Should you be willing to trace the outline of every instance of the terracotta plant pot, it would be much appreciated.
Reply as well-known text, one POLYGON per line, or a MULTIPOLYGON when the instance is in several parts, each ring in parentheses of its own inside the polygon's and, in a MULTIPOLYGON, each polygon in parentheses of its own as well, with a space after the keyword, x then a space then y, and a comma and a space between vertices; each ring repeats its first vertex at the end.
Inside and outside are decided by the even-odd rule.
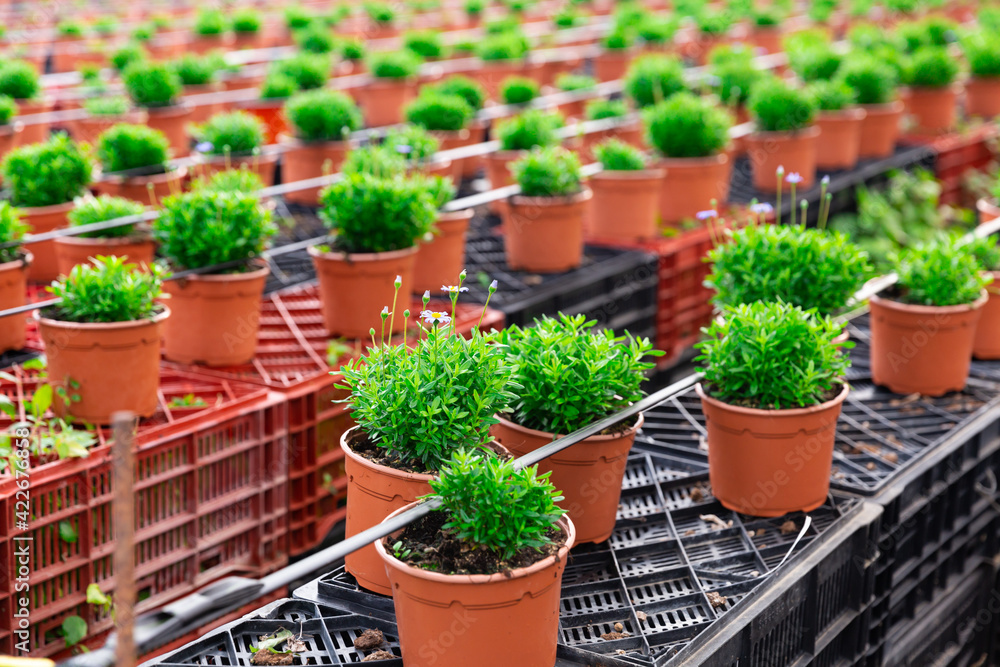
POLYGON ((432 294, 437 294, 442 286, 454 284, 463 268, 465 242, 469 221, 473 216, 473 208, 449 213, 440 212, 436 223, 437 233, 428 241, 423 241, 419 243, 413 270, 411 288, 414 294, 421 294, 426 290, 430 290, 432 294))
POLYGON ((897 100, 890 103, 877 105, 864 105, 860 106, 866 111, 866 115, 862 122, 859 158, 882 158, 893 154, 900 132, 900 123, 904 110, 904 104, 897 100))
POLYGON ((260 119, 265 124, 265 139, 267 144, 274 144, 280 135, 288 132, 288 125, 284 113, 285 99, 270 99, 268 100, 255 100, 236 104, 237 108, 248 112, 260 119))
POLYGON ((837 112, 822 112, 817 115, 816 124, 821 131, 817 141, 816 156, 816 167, 826 170, 851 169, 858 163, 861 142, 861 131, 866 112, 860 108, 852 108, 837 112))
POLYGON ((404 107, 416 97, 417 86, 415 81, 374 78, 364 85, 351 91, 357 98, 368 127, 375 127, 398 124, 404 121, 404 107))
POLYGON ((265 47, 266 41, 262 31, 256 32, 240 32, 234 33, 233 43, 232 46, 234 50, 257 49, 265 47))
POLYGON ((991 118, 1000 114, 1000 77, 972 77, 964 83, 965 97, 965 113, 969 116, 991 118))
POLYGON ((909 88, 907 96, 908 114, 913 117, 918 131, 928 133, 945 133, 954 127, 957 117, 957 105, 959 88, 954 86, 939 88, 909 88))
POLYGON ((169 296, 169 304, 175 315, 166 323, 164 333, 164 357, 170 361, 211 366, 231 366, 249 362, 254 356, 257 344, 262 294, 270 271, 264 261, 255 262, 253 270, 241 273, 197 275, 164 283, 163 291, 169 296))
POLYGON ((273 185, 275 180, 275 172, 279 154, 275 152, 268 152, 256 156, 248 155, 239 155, 221 156, 202 154, 198 155, 198 165, 195 169, 199 174, 209 177, 219 172, 231 169, 247 169, 257 174, 261 179, 266 187, 273 185))
MULTIPOLYGON (((633 444, 636 432, 643 426, 642 414, 633 426, 621 434, 591 436, 576 445, 540 462, 538 468, 539 474, 551 471, 551 481, 564 497, 559 506, 566 509, 577 531, 577 543, 601 543, 610 537, 614 529, 623 478, 629 452, 633 444)), ((526 428, 498 415, 499 423, 491 426, 490 434, 516 457, 528 454, 560 437, 554 434, 526 428)))
POLYGON ((977 325, 988 296, 985 289, 979 299, 970 304, 941 307, 906 304, 877 296, 870 298, 871 328, 871 369, 873 382, 900 394, 918 394, 936 396, 964 388, 968 377, 977 325))
MULTIPOLYGON (((185 100, 191 111, 188 123, 202 124, 216 114, 224 111, 224 106, 220 100, 208 98, 213 101, 206 102, 199 100, 185 100)), ((198 85, 187 85, 183 87, 183 97, 207 95, 220 92, 225 90, 225 85, 219 82, 198 85)))
POLYGON ((982 309, 980 318, 976 328, 976 332, 973 345, 973 356, 978 359, 991 360, 1000 359, 1000 290, 1000 272, 996 271, 991 272, 993 283, 987 287, 988 299, 982 309))
POLYGON ((648 169, 639 171, 602 171, 589 178, 589 185, 593 192, 587 233, 600 238, 631 241, 658 237, 658 223, 660 212, 660 191, 665 172, 661 169, 648 169))
MULTIPOLYGON (((320 177, 328 173, 333 174, 338 173, 347 154, 353 146, 352 142, 346 141, 316 142, 304 142, 283 134, 280 138, 282 149, 282 183, 291 183, 320 177)), ((318 205, 321 187, 312 187, 285 193, 284 199, 291 202, 313 206, 318 205)))
MULTIPOLYGON (((74 207, 73 201, 62 204, 42 207, 20 207, 22 218, 29 226, 31 233, 40 234, 56 230, 67 226, 67 215, 74 207)), ((31 244, 31 249, 34 259, 28 270, 28 280, 37 283, 48 283, 57 278, 59 273, 55 241, 43 241, 31 244)))
MULTIPOLYGON (((456 131, 436 131, 432 133, 440 142, 440 151, 446 151, 470 145, 474 143, 472 133, 468 128, 456 131)), ((474 171, 474 168, 469 168, 466 164, 468 158, 448 159, 447 161, 450 165, 450 172, 444 175, 451 178, 456 185, 459 185, 466 171, 474 171)))
POLYGON ((485 88, 489 99, 498 100, 500 87, 503 81, 512 76, 522 76, 535 79, 540 82, 545 63, 515 60, 513 61, 491 61, 483 62, 480 68, 468 74, 473 77, 485 88))
POLYGON ((158 130, 164 133, 168 140, 174 157, 183 157, 188 155, 190 151, 190 140, 185 126, 191 122, 191 107, 183 104, 178 104, 167 107, 146 109, 147 115, 146 123, 150 128, 158 130))
POLYGON ((46 98, 38 100, 15 100, 18 108, 18 118, 14 118, 23 122, 23 129, 18 138, 18 146, 44 142, 49 138, 51 123, 47 121, 43 122, 30 122, 22 117, 51 112, 54 106, 53 101, 46 98))
POLYGON ((505 227, 505 252, 507 264, 511 269, 540 273, 560 273, 579 267, 583 256, 583 224, 585 209, 592 197, 592 191, 585 187, 580 193, 563 197, 527 197, 516 195, 509 199, 510 212, 505 227))
POLYGON ((155 242, 150 238, 138 235, 132 237, 110 238, 87 238, 79 236, 62 237, 54 240, 59 271, 60 275, 67 275, 75 265, 90 263, 91 258, 98 256, 113 256, 125 258, 131 263, 148 266, 154 262, 155 242))
POLYGON ((587 164, 597 161, 594 151, 595 146, 611 138, 617 139, 640 149, 646 149, 643 137, 643 130, 640 122, 636 120, 632 122, 627 122, 615 127, 572 137, 565 141, 566 147, 577 153, 583 163, 587 164))
POLYGON ((977 202, 976 207, 979 213, 979 224, 984 224, 1000 217, 1000 207, 992 200, 984 198, 980 198, 977 202))
POLYGON ((631 50, 602 50, 598 55, 594 57, 594 73, 599 82, 605 82, 618 80, 624 78, 629 66, 637 54, 631 50))
MULTIPOLYGON (((404 330, 403 310, 409 306, 413 269, 418 249, 416 245, 411 248, 390 252, 349 254, 337 252, 322 252, 314 246, 309 248, 318 278, 324 325, 330 335, 353 339, 370 339, 369 330, 381 331, 382 322, 380 314, 384 306, 392 309, 394 293, 394 281, 397 275, 402 279, 392 331, 398 333, 404 330)), ((388 334, 389 325, 387 320, 386 329, 388 334)))
MULTIPOLYGON (((486 138, 486 122, 477 119, 472 121, 467 128, 468 136, 462 145, 472 145, 485 142, 486 138)), ((460 164, 461 174, 463 178, 472 178, 476 177, 483 166, 483 160, 481 156, 475 156, 473 157, 464 158, 455 161, 460 164)))
POLYGON ((0 160, 15 147, 20 144, 20 135, 23 133, 24 125, 19 122, 15 122, 0 126, 0 160))
POLYGON ((782 52, 782 39, 784 35, 784 30, 779 26, 771 27, 755 27, 750 34, 750 40, 758 49, 762 49, 766 54, 773 54, 782 52))
MULTIPOLYGON (((524 151, 511 151, 499 150, 484 156, 486 168, 486 175, 492 190, 514 184, 514 179, 510 170, 510 164, 522 158, 528 152, 524 151)), ((509 209, 507 200, 495 200, 489 204, 490 210, 499 215, 504 216, 509 209)))
POLYGON ((71 132, 75 141, 96 144, 98 136, 115 125, 123 123, 136 124, 145 124, 147 116, 143 110, 136 110, 127 114, 114 116, 90 116, 73 121, 71 125, 71 132))
POLYGON ((375 545, 390 579, 404 663, 409 667, 507 667, 513 665, 547 667, 555 664, 558 635, 561 582, 570 549, 576 541, 573 522, 564 517, 558 523, 567 539, 557 553, 527 567, 490 575, 449 575, 408 566, 388 554, 382 539, 375 545))
MULTIPOLYGON (((802 178, 802 182, 797 185, 797 190, 802 193, 812 187, 815 181, 817 152, 817 140, 820 132, 819 128, 814 125, 797 132, 754 132, 746 137, 752 170, 753 183, 755 188, 763 192, 777 192, 779 188, 776 171, 779 166, 783 166, 785 174, 798 173, 802 178)), ((788 184, 782 183, 781 187, 788 189, 788 184)))
MULTIPOLYGON (((394 511, 416 501, 420 496, 432 493, 428 482, 434 477, 429 474, 409 473, 375 463, 351 450, 351 443, 368 437, 356 425, 341 436, 340 445, 345 455, 345 472, 348 482, 347 491, 346 538, 377 525, 394 511)), ((385 567, 373 544, 345 556, 345 566, 364 589, 385 595, 392 595, 385 567)))
POLYGON ((776 517, 797 511, 808 512, 821 506, 827 500, 837 422, 843 403, 850 390, 845 383, 836 398, 815 406, 783 410, 766 410, 732 406, 707 395, 700 383, 696 388, 705 414, 709 457, 709 472, 713 495, 728 509, 753 516, 776 517))
POLYGON ((53 401, 52 408, 59 415, 70 414, 79 420, 97 424, 109 423, 114 412, 127 410, 141 417, 150 417, 157 411, 161 339, 161 329, 164 322, 169 322, 170 310, 166 308, 150 320, 96 324, 56 321, 39 314, 39 330, 46 356, 49 378, 62 385, 68 379, 80 384, 73 392, 81 398, 67 406, 59 399, 53 401))
MULTIPOLYGON (((27 270, 32 260, 32 253, 24 252, 24 258, 0 264, 0 311, 26 305, 27 275, 27 270)), ((24 348, 26 340, 26 314, 6 316, 0 319, 0 353, 24 348)))
POLYGON ((695 158, 661 159, 653 164, 664 171, 659 198, 660 223, 675 226, 686 220, 694 220, 697 212, 712 208, 711 199, 716 199, 720 205, 728 200, 732 168, 732 164, 725 152, 705 158, 695 158))
POLYGON ((105 176, 100 180, 92 184, 92 189, 98 194, 123 197, 146 205, 157 206, 164 197, 182 191, 182 184, 188 173, 188 167, 181 166, 164 173, 147 176, 141 176, 126 178, 110 174, 105 176), (149 191, 152 185, 152 197, 149 191))

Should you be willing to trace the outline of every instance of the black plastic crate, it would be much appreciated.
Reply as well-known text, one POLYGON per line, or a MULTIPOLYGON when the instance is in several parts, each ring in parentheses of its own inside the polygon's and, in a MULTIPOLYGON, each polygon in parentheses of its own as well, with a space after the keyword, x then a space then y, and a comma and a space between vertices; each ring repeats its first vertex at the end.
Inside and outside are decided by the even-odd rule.
MULTIPOLYGON (((559 657, 567 662, 581 664, 660 666, 671 662, 677 653, 705 632, 711 635, 732 610, 741 610, 763 587, 790 586, 803 558, 811 558, 807 586, 797 593, 809 598, 810 624, 833 637, 849 626, 857 639, 864 635, 861 615, 872 589, 870 569, 856 567, 873 537, 879 510, 840 496, 831 496, 826 505, 811 513, 812 523, 779 575, 773 572, 792 547, 805 522, 802 513, 771 520, 749 517, 725 509, 712 497, 706 474, 700 464, 664 455, 637 451, 632 454, 625 474, 617 526, 608 542, 598 545, 583 545, 573 550, 563 579, 559 657), (620 623, 629 636, 616 639, 602 639, 620 623), (706 517, 713 514, 725 527, 706 517), (790 520, 796 529, 781 527, 790 520)), ((391 599, 359 590, 352 577, 341 568, 296 591, 295 596, 388 620, 394 614, 391 599)), ((790 607, 770 608, 767 622, 781 623, 790 607)), ((860 643, 849 640, 851 653, 861 651, 860 643)))

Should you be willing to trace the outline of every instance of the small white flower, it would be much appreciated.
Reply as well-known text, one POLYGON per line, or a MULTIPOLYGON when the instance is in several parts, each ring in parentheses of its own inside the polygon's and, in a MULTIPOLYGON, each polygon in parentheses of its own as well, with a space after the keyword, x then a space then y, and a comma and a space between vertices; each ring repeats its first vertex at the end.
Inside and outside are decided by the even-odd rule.
POLYGON ((458 293, 465 292, 469 291, 469 288, 465 287, 451 286, 442 286, 441 291, 451 293, 458 293))
POLYGON ((697 220, 705 220, 716 217, 718 215, 716 210, 712 209, 700 211, 696 215, 697 220))
POLYGON ((423 310, 420 315, 423 320, 430 324, 445 324, 450 323, 451 319, 446 312, 439 311, 423 310))
POLYGON ((786 182, 793 184, 797 184, 801 183, 804 179, 798 172, 793 172, 788 174, 785 178, 786 182))
POLYGON ((830 184, 830 178, 828 174, 821 179, 821 184, 825 186, 830 184))
POLYGON ((758 214, 764 214, 769 213, 773 211, 772 205, 766 202, 752 204, 750 207, 751 212, 758 214))

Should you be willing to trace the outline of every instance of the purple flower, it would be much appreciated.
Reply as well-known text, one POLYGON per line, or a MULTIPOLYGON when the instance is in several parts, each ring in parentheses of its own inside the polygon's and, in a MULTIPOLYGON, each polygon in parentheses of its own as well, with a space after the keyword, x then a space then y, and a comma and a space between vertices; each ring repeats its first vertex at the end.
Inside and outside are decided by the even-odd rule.
POLYGON ((401 144, 396 146, 396 151, 402 154, 408 154, 412 152, 412 147, 408 145, 401 144))
POLYGON ((213 143, 206 141, 204 141, 199 143, 195 146, 195 150, 200 153, 207 153, 212 151, 214 147, 213 143))
POLYGON ((786 182, 793 184, 798 184, 802 182, 803 178, 798 172, 793 172, 788 174, 785 178, 786 182))
POLYGON ((716 210, 712 209, 700 211, 696 215, 697 220, 708 220, 706 219, 717 217, 718 214, 716 210))
POLYGON ((750 212, 757 214, 765 214, 769 213, 773 211, 772 205, 766 202, 762 202, 750 205, 750 212))
POLYGON ((830 182, 830 178, 828 174, 821 179, 821 184, 825 186, 828 186, 830 182))
POLYGON ((445 324, 450 323, 451 319, 446 312, 438 311, 424 310, 419 314, 424 321, 430 324, 445 324))

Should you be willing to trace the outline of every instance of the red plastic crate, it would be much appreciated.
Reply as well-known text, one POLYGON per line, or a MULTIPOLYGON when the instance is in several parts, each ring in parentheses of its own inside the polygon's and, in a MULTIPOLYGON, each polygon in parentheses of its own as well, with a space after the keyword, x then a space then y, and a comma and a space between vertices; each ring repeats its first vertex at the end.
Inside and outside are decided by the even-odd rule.
POLYGON ((993 145, 997 138, 999 129, 993 124, 981 124, 970 128, 966 131, 934 136, 909 135, 903 138, 904 143, 928 145, 936 152, 935 165, 935 175, 942 184, 940 203, 944 205, 962 205, 962 179, 969 171, 984 168, 995 159, 993 145))
MULTIPOLYGON (((262 575, 288 564, 287 529, 286 404, 283 397, 259 386, 164 368, 161 375, 159 411, 154 417, 140 421, 135 439, 135 551, 139 612, 153 609, 230 574, 262 575), (171 408, 171 399, 191 394, 204 399, 205 408, 171 408)), ((31 643, 34 656, 53 656, 65 647, 58 628, 67 616, 78 614, 88 623, 88 637, 95 637, 111 628, 112 620, 85 601, 87 584, 97 583, 105 593, 114 591, 113 553, 114 549, 110 431, 98 430, 98 442, 85 459, 33 461, 30 471, 30 518, 27 532, 15 529, 14 520, 17 486, 8 474, 0 480, 0 571, 14 572, 20 536, 31 537, 30 589, 31 643), (60 526, 71 528, 76 537, 68 541, 60 536, 60 526)), ((0 585, 0 652, 9 652, 13 625, 12 598, 26 596, 15 592, 15 581, 11 577, 0 585)), ((0 380, 0 391, 14 399, 23 409, 23 401, 40 382, 36 375, 17 368, 13 371, 16 381, 0 380)), ((10 425, 5 414, 0 427, 10 425)))

